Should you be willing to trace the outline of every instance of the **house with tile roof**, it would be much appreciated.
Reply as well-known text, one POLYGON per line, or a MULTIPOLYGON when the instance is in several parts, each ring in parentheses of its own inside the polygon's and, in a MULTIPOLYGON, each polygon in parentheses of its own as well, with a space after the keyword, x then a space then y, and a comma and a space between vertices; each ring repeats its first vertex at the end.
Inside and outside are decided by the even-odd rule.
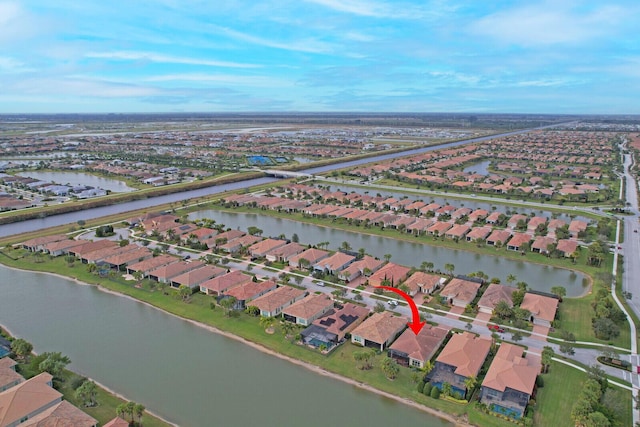
POLYGON ((218 296, 224 294, 231 289, 248 283, 252 281, 253 277, 239 270, 235 270, 230 272, 207 280, 199 285, 201 292, 207 295, 214 295, 218 296))
POLYGON ((443 303, 463 308, 472 303, 476 296, 481 286, 480 282, 471 281, 459 278, 453 278, 444 288, 440 293, 440 297, 443 303))
POLYGON ((547 236, 537 236, 531 246, 531 251, 540 253, 545 254, 549 253, 549 249, 550 245, 552 245, 556 243, 555 239, 551 237, 547 236))
POLYGON ((282 246, 280 246, 268 251, 265 256, 268 261, 276 262, 277 261, 284 262, 288 262, 290 258, 304 251, 306 247, 298 243, 294 242, 290 242, 282 246))
POLYGON ((286 245, 288 243, 284 240, 277 239, 267 238, 252 245, 248 247, 248 252, 252 259, 260 258, 264 257, 272 250, 286 245))
POLYGON ((364 321, 370 311, 367 307, 363 307, 352 303, 346 303, 340 308, 334 308, 321 317, 313 321, 313 323, 301 332, 302 339, 305 344, 310 345, 317 348, 323 345, 328 349, 330 349, 342 342, 348 334, 364 321))
POLYGON ((486 239, 486 244, 495 246, 498 244, 504 246, 507 241, 511 238, 512 232, 508 230, 494 230, 486 239))
POLYGON ((290 257, 288 261, 289 265, 298 268, 304 268, 300 261, 303 259, 307 260, 309 266, 316 264, 321 260, 329 256, 329 252, 322 250, 314 248, 309 248, 301 253, 290 257))
POLYGON ((369 255, 365 255, 362 259, 355 261, 347 267, 338 273, 338 278, 347 282, 351 281, 360 276, 369 276, 379 270, 384 265, 384 261, 375 258, 369 255))
POLYGON ((148 278, 156 282, 170 284, 173 278, 187 272, 202 267, 205 263, 198 261, 180 261, 178 262, 164 265, 149 272, 148 278))
POLYGON ((329 312, 334 307, 334 303, 330 296, 323 294, 312 294, 298 301, 286 308, 282 311, 284 320, 297 324, 307 326, 311 324, 315 320, 329 312))
POLYGON ((492 314, 497 304, 501 301, 505 301, 511 307, 513 307, 512 295, 517 289, 513 287, 492 283, 487 288, 478 302, 478 310, 483 313, 492 314))
POLYGON ((473 334, 469 332, 464 332, 460 334, 454 334, 442 350, 436 359, 434 367, 427 377, 430 383, 441 390, 444 383, 450 384, 453 391, 459 393, 464 396, 466 392, 465 380, 470 377, 477 377, 489 353, 492 343, 490 338, 473 334))
POLYGON ((509 414, 512 418, 519 419, 523 416, 526 408, 534 392, 536 380, 541 368, 540 364, 537 360, 524 356, 525 348, 507 343, 502 343, 493 360, 482 383, 480 394, 480 401, 485 404, 494 412, 502 414, 509 414))
POLYGON ((335 274, 349 265, 356 260, 356 257, 342 252, 337 252, 332 255, 328 257, 323 259, 314 265, 314 269, 318 271, 322 271, 331 274, 335 274))
POLYGON ((412 296, 416 295, 419 291, 425 294, 431 294, 443 284, 446 279, 440 276, 420 271, 415 271, 403 284, 409 288, 408 294, 412 296))
POLYGON ((445 232, 445 237, 451 239, 463 239, 467 233, 471 230, 471 227, 465 224, 457 224, 445 232))
POLYGON ((391 262, 389 262, 371 275, 368 280, 369 285, 374 286, 382 286, 382 285, 398 287, 407 277, 411 269, 408 267, 391 262))
POLYGON ((277 282, 273 279, 255 282, 253 281, 249 281, 237 286, 233 286, 222 292, 222 298, 229 297, 233 297, 237 300, 234 309, 239 310, 244 310, 249 305, 252 300, 276 289, 277 287, 277 282))
POLYGON ((221 276, 228 272, 225 268, 209 265, 204 265, 193 270, 187 271, 171 279, 171 287, 178 288, 183 285, 187 286, 193 290, 195 290, 199 288, 201 284, 213 278, 221 276))
POLYGON ((5 358, 0 358, 0 392, 8 389, 24 381, 24 378, 20 374, 16 372, 15 367, 18 364, 14 360, 8 357, 3 357, 5 358))
POLYGON ((80 410, 62 399, 62 394, 53 388, 52 375, 45 372, 38 375, 0 392, 0 427, 11 427, 19 425, 25 426, 50 425, 71 425, 79 427, 92 427, 97 426, 97 421, 80 410))
POLYGON ((408 319, 404 317, 399 317, 387 311, 375 313, 351 332, 351 342, 360 346, 373 348, 382 351, 395 340, 398 335, 404 330, 407 325, 408 319))
POLYGON ((423 368, 426 362, 431 359, 442 344, 450 331, 444 328, 432 326, 431 324, 426 324, 417 335, 410 329, 406 329, 389 348, 388 353, 388 357, 393 358, 398 364, 419 369, 423 368))
POLYGON ((491 227, 485 227, 474 227, 467 233, 465 237, 468 242, 474 242, 477 240, 484 240, 490 235, 492 231, 491 227))
POLYGON ((260 311, 260 315, 264 317, 274 317, 278 315, 286 308, 305 297, 308 293, 306 291, 288 286, 282 286, 273 291, 259 297, 251 302, 251 306, 257 307, 260 311))
POLYGON ((556 249, 565 257, 569 257, 576 252, 578 248, 578 244, 576 241, 567 239, 562 239, 558 241, 556 249))
POLYGON ((217 246, 217 249, 226 253, 233 254, 237 253, 244 247, 248 247, 262 240, 262 238, 258 236, 247 234, 246 235, 233 239, 217 246))
POLYGON ((524 250, 525 246, 531 242, 532 238, 532 234, 514 232, 511 238, 507 244, 507 250, 516 251, 524 250))
POLYGON ((119 417, 117 417, 104 424, 104 426, 102 427, 129 427, 129 422, 119 417))
POLYGON ((127 267, 127 273, 132 275, 139 271, 143 273, 143 277, 147 277, 149 272, 150 272, 157 268, 173 263, 181 261, 176 257, 169 255, 163 254, 156 257, 153 257, 137 263, 131 264, 127 267))
POLYGON ((46 236, 30 239, 22 243, 22 247, 32 252, 43 251, 45 245, 49 243, 60 241, 69 240, 69 237, 65 235, 49 235, 51 236, 46 236))
POLYGON ((536 325, 550 327, 556 315, 559 301, 557 298, 526 292, 522 302, 520 308, 528 310, 531 314, 531 321, 536 325))

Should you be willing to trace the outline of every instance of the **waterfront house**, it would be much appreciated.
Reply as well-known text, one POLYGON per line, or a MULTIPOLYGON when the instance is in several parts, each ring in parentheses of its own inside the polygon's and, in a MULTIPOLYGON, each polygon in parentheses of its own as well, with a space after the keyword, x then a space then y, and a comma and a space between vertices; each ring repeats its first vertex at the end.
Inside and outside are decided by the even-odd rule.
POLYGON ((469 332, 464 332, 460 334, 454 334, 442 350, 436 359, 433 370, 426 377, 432 385, 442 390, 442 385, 446 383, 450 384, 453 391, 459 393, 464 396, 466 392, 465 380, 470 377, 477 378, 481 368, 485 361, 489 353, 492 343, 491 338, 476 335, 469 332))
POLYGON ((443 303, 447 303, 459 307, 463 308, 472 303, 476 296, 481 286, 481 282, 472 281, 459 278, 453 278, 444 288, 440 293, 440 297, 443 303))
POLYGON ((528 292, 525 294, 522 302, 520 308, 528 310, 531 314, 530 320, 536 325, 550 327, 555 317, 559 303, 558 299, 550 296, 546 296, 528 292))
POLYGON ((154 256, 151 251, 145 247, 139 247, 136 249, 131 251, 121 252, 115 254, 111 256, 107 257, 102 260, 105 264, 109 265, 110 268, 120 271, 125 271, 126 267, 129 263, 135 263, 150 259, 154 256))
MULTIPOLYGON (((223 291, 221 295, 222 298, 228 297, 232 297, 236 298, 234 309, 241 310, 245 309, 253 299, 255 299, 263 295, 276 289, 277 287, 277 282, 273 279, 255 282, 251 280, 240 285, 230 287, 223 291)), ((203 288, 201 285, 201 292, 203 288)))
POLYGON ((334 304, 332 299, 327 294, 312 294, 298 301, 286 308, 282 311, 284 320, 286 320, 301 325, 307 326, 311 324, 311 322, 324 315, 333 308, 334 304))
POLYGON ((52 256, 57 257, 68 253, 72 249, 79 246, 83 245, 87 242, 83 240, 74 240, 67 239, 63 240, 55 241, 42 245, 42 252, 47 253, 52 256))
POLYGON ((562 239, 558 241, 556 249, 565 257, 569 257, 576 252, 578 248, 578 244, 576 241, 567 239, 562 239))
MULTIPOLYGON (((18 364, 14 360, 8 357, 0 358, 0 393, 24 381, 24 378, 20 374, 16 372, 15 367, 18 364)), ((1 347, 0 351, 2 351, 1 347)))
POLYGON ((273 317, 278 315, 286 308, 305 297, 308 293, 306 291, 288 286, 282 286, 273 291, 259 297, 251 302, 251 306, 257 307, 260 311, 260 315, 264 317, 273 317))
POLYGON ((408 319, 404 317, 397 316, 390 312, 385 311, 383 312, 375 313, 351 332, 351 342, 360 346, 373 348, 382 351, 390 344, 394 341, 397 336, 402 332, 407 325, 408 319))
POLYGON ((410 329, 406 329, 394 343, 389 347, 388 356, 392 358, 401 365, 419 369, 423 368, 426 362, 432 358, 444 341, 449 331, 448 329, 441 328, 426 323, 417 335, 410 329))
POLYGON ((466 235, 466 239, 469 243, 470 242, 478 240, 484 240, 491 234, 492 230, 490 227, 475 227, 466 235))
POLYGON ((448 222, 436 221, 435 223, 427 228, 427 234, 431 235, 435 235, 437 236, 442 235, 448 230, 452 227, 452 224, 448 222))
POLYGON ((486 224, 495 225, 497 224, 499 220, 501 215, 503 215, 503 213, 498 211, 496 211, 492 213, 485 219, 486 224))
POLYGON ((555 239, 551 237, 547 236, 538 236, 532 244, 530 249, 534 252, 537 252, 543 254, 548 254, 550 245, 555 244, 555 239))
POLYGON ((525 215, 521 214, 516 214, 512 216, 511 217, 507 222, 507 226, 513 230, 517 227, 519 222, 522 221, 526 224, 528 219, 529 218, 525 215))
POLYGON ((51 236, 46 236, 30 239, 22 243, 22 247, 32 252, 43 251, 44 247, 46 244, 59 241, 70 240, 68 236, 64 235, 49 235, 51 236))
MULTIPOLYGON (((254 235, 246 234, 246 235, 230 240, 225 243, 218 246, 217 249, 226 253, 234 254, 240 251, 244 247, 248 247, 262 240, 262 238, 254 235)), ((211 240, 206 241, 211 243, 211 240)))
POLYGON ((193 290, 198 289, 202 283, 213 278, 226 274, 227 270, 223 268, 209 265, 204 265, 199 268, 185 272, 171 279, 171 287, 178 288, 182 285, 188 286, 193 290))
POLYGON ((102 427, 129 427, 129 421, 127 421, 119 417, 117 417, 104 424, 104 426, 102 427))
POLYGON ((578 238, 579 233, 585 231, 588 225, 587 222, 579 220, 572 220, 569 225, 568 229, 571 237, 574 238, 578 238))
POLYGON ((19 425, 30 426, 50 426, 67 425, 77 427, 92 427, 97 426, 97 421, 69 403, 62 400, 62 394, 53 388, 53 376, 45 372, 20 383, 0 392, 0 427, 11 427, 19 425))
POLYGON ((455 225, 450 229, 445 232, 445 237, 451 239, 463 239, 466 234, 471 230, 471 227, 465 224, 458 224, 460 225, 455 225))
POLYGON ((112 256, 134 251, 141 247, 136 244, 129 244, 121 248, 119 245, 102 249, 101 249, 84 254, 81 258, 82 263, 89 264, 94 264, 101 263, 105 259, 112 256))
POLYGON ((248 283, 252 281, 253 277, 239 270, 235 270, 228 273, 208 279, 200 284, 200 292, 204 293, 207 295, 221 295, 231 289, 248 283))
POLYGON ((302 339, 305 344, 310 345, 317 348, 323 345, 329 349, 343 341, 346 335, 362 323, 369 313, 369 309, 352 303, 346 303, 340 308, 331 310, 321 317, 313 321, 313 323, 301 332, 302 339))
POLYGON ((525 348, 507 343, 502 343, 493 360, 482 383, 480 394, 480 401, 486 405, 492 411, 500 414, 504 414, 519 420, 524 414, 527 405, 534 392, 537 375, 541 368, 540 363, 528 357, 523 356, 525 348))
POLYGON ((525 233, 519 233, 515 232, 512 237, 507 244, 507 250, 516 251, 524 250, 525 246, 529 244, 532 238, 532 235, 525 233))
POLYGON ((173 278, 187 272, 202 267, 205 263, 198 261, 193 261, 189 262, 185 261, 180 261, 178 262, 164 265, 149 272, 148 278, 159 283, 170 284, 173 278))
POLYGON ((119 246, 117 242, 105 239, 94 241, 87 241, 82 245, 76 246, 68 250, 68 253, 74 256, 79 259, 81 259, 86 255, 94 251, 111 247, 119 246))
POLYGON ((495 246, 499 244, 499 245, 504 246, 504 245, 512 235, 511 231, 505 230, 494 230, 486 240, 486 244, 495 246))
POLYGON ((173 263, 179 262, 179 259, 169 255, 163 254, 156 257, 153 257, 137 263, 129 265, 127 268, 127 273, 132 275, 138 271, 142 272, 143 277, 147 277, 149 272, 157 268, 173 263))

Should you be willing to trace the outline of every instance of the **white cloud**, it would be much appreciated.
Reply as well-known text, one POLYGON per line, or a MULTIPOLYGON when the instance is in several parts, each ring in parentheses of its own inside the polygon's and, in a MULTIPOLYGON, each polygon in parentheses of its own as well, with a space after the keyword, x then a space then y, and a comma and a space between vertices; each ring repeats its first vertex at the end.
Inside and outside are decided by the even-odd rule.
POLYGON ((299 40, 294 42, 281 42, 251 35, 235 30, 229 28, 213 26, 216 31, 236 40, 243 41, 252 44, 273 48, 292 51, 297 51, 311 53, 327 53, 334 50, 329 44, 312 39, 299 40))
POLYGON ((117 51, 113 52, 91 52, 84 55, 89 58, 95 58, 119 60, 146 61, 161 63, 168 63, 194 65, 200 65, 216 67, 243 68, 259 68, 261 65, 222 61, 183 57, 179 57, 148 52, 126 51, 117 51))
POLYGON ((24 63, 15 59, 11 57, 0 57, 0 73, 23 73, 28 72, 35 71, 35 69, 27 67, 24 63))
POLYGON ((264 76, 243 76, 223 74, 182 73, 184 74, 171 74, 148 77, 143 81, 152 82, 169 82, 173 81, 197 83, 214 83, 255 87, 273 87, 294 86, 293 82, 289 80, 264 76))
POLYGON ((583 42, 607 35, 616 30, 616 23, 625 17, 625 10, 619 7, 603 4, 598 9, 586 11, 562 2, 543 2, 538 4, 528 5, 501 11, 481 18, 471 25, 470 29, 473 34, 490 37, 507 44, 514 44, 526 46, 561 44, 574 44, 583 42))

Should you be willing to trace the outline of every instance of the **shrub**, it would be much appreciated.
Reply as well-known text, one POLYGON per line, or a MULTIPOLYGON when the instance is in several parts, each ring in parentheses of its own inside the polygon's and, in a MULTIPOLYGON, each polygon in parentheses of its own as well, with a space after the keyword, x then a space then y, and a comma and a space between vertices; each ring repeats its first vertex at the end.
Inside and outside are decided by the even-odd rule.
POLYGON ((74 390, 78 389, 87 379, 87 378, 82 376, 74 375, 71 379, 70 383, 70 387, 74 390))
POLYGON ((423 393, 423 392, 425 388, 425 382, 422 382, 422 381, 418 383, 417 388, 418 393, 423 393))
POLYGON ((539 374, 536 378, 536 385, 539 389, 540 388, 544 387, 544 380, 542 376, 540 375, 539 374))
POLYGON ((433 387, 430 393, 430 397, 434 398, 435 399, 439 399, 440 395, 440 391, 437 387, 433 387))
POLYGON ((430 396, 433 389, 434 388, 431 383, 427 383, 424 388, 423 394, 427 396, 430 396))

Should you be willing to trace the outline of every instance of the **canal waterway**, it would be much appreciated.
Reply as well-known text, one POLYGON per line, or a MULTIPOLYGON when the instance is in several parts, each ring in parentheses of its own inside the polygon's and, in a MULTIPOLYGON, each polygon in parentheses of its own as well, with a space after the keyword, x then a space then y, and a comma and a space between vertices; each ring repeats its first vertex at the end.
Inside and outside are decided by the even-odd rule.
POLYGON ((454 264, 456 274, 461 274, 482 271, 491 277, 499 277, 504 284, 509 274, 514 274, 518 281, 525 281, 532 289, 549 292, 552 286, 565 286, 569 297, 581 296, 588 290, 589 279, 581 273, 569 270, 493 256, 479 254, 463 250, 467 243, 460 243, 461 250, 452 249, 410 242, 377 236, 352 232, 263 215, 228 212, 209 209, 190 213, 190 220, 209 218, 230 228, 246 230, 251 226, 255 226, 263 230, 265 236, 277 236, 283 234, 290 239, 294 233, 298 235, 300 242, 307 244, 316 244, 320 242, 330 242, 329 248, 335 250, 342 246, 343 242, 347 241, 354 251, 363 248, 371 255, 383 259, 385 254, 392 254, 391 261, 404 265, 418 267, 425 261, 433 262, 435 268, 443 271, 446 263, 454 264))
MULTIPOLYGON (((227 425, 231 426, 254 425, 281 427, 344 425, 352 427, 385 427, 391 425, 431 427, 451 426, 447 422, 411 407, 311 371, 255 349, 235 340, 217 334, 133 300, 103 292, 92 286, 84 286, 57 276, 14 270, 0 265, 0 322, 14 334, 33 343, 37 352, 60 351, 72 360, 71 369, 94 379, 131 400, 142 403, 150 410, 168 420, 181 426, 227 425)), ((351 365, 356 366, 352 360, 344 360, 351 365)))
MULTIPOLYGON (((84 210, 80 212, 72 212, 49 217, 23 221, 19 223, 0 225, 0 237, 23 233, 56 226, 73 223, 79 220, 87 220, 102 217, 108 215, 139 209, 148 208, 166 203, 177 202, 187 199, 212 195, 228 191, 232 191, 277 181, 277 178, 263 177, 222 185, 161 196, 150 199, 127 202, 112 206, 108 206, 84 210)), ((513 135, 527 132, 532 129, 526 129, 497 135, 474 138, 466 140, 447 143, 435 146, 423 147, 398 153, 381 154, 377 156, 306 169, 300 172, 311 174, 319 174, 342 168, 354 167, 373 162, 388 160, 399 157, 421 154, 435 150, 449 148, 475 142, 479 142, 495 138, 513 135)))
POLYGON ((85 173, 66 172, 30 171, 28 172, 18 173, 17 175, 55 183, 57 184, 74 186, 85 185, 118 193, 135 191, 137 189, 127 186, 125 182, 113 179, 105 178, 85 173))

